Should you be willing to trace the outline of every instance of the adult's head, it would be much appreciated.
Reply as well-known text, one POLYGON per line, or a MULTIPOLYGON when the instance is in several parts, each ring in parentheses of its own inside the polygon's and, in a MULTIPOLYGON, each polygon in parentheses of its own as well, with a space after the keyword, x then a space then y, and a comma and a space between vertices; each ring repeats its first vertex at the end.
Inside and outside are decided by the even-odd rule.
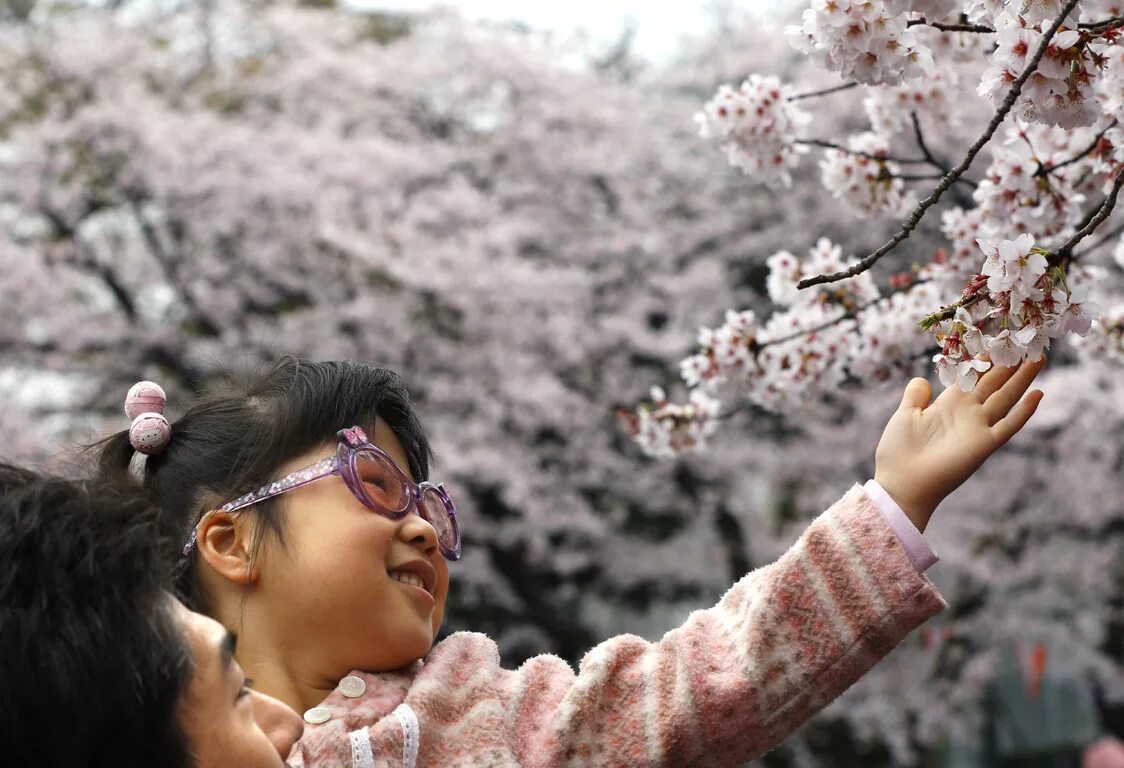
MULTIPOLYGON (((297 706, 310 706, 352 669, 379 671, 405 666, 427 653, 441 624, 449 574, 432 525, 416 513, 392 520, 363 505, 338 474, 229 513, 219 507, 335 454, 340 429, 360 426, 411 482, 427 480, 431 449, 401 379, 391 371, 355 362, 312 362, 287 357, 262 374, 228 379, 184 407, 183 415, 172 422, 168 446, 143 460, 142 485, 164 516, 164 531, 185 543, 196 530, 195 545, 181 564, 178 587, 191 606, 215 617, 240 635, 241 658, 264 688, 297 706), (420 576, 424 591, 410 583, 420 576), (304 690, 294 692, 295 679, 304 690)), ((103 442, 100 465, 105 476, 124 476, 135 455, 126 430, 103 442)))
POLYGON ((249 690, 230 654, 225 631, 215 622, 189 612, 164 589, 167 572, 157 532, 157 513, 138 494, 101 484, 46 477, 0 463, 0 681, 0 737, 6 761, 13 765, 60 766, 165 766, 169 768, 278 767, 300 732, 300 719, 281 703, 249 690))

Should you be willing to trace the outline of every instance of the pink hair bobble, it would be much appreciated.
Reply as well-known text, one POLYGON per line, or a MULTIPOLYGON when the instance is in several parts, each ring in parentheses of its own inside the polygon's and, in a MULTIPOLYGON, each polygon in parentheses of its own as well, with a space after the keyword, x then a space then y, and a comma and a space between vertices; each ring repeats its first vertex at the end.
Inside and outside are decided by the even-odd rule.
POLYGON ((156 383, 149 381, 140 381, 133 385, 128 391, 125 402, 125 412, 130 419, 134 419, 142 413, 152 413, 161 414, 165 411, 166 395, 163 389, 156 383))
POLYGON ((130 443, 135 450, 145 455, 149 455, 161 452, 167 445, 171 436, 171 427, 167 419, 162 415, 166 404, 166 394, 160 386, 150 381, 142 381, 133 385, 128 392, 125 403, 125 412, 133 420, 129 430, 130 443))

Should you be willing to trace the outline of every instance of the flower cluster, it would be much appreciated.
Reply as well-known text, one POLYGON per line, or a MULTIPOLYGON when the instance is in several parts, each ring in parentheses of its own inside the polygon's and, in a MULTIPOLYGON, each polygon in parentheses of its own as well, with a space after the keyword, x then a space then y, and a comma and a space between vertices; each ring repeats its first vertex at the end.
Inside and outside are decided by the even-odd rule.
POLYGON ((886 158, 890 154, 887 137, 871 132, 852 136, 848 142, 849 152, 836 149, 827 149, 821 164, 823 185, 834 197, 843 201, 859 213, 869 216, 887 215, 896 217, 913 204, 912 199, 906 193, 899 166, 886 158))
POLYGON ((1032 235, 1024 234, 1013 240, 979 240, 980 247, 986 257, 981 273, 972 278, 964 292, 965 299, 984 298, 957 308, 951 320, 928 319, 926 323, 941 346, 941 351, 933 357, 939 377, 946 387, 956 383, 966 392, 973 389, 980 373, 989 369, 990 364, 977 358, 987 351, 993 364, 1011 367, 1025 359, 1038 360, 1053 338, 1060 338, 1071 332, 1084 337, 1100 307, 1087 300, 1088 285, 1070 289, 1062 266, 1049 267, 1048 251, 1035 247, 1032 235))
POLYGON ((1088 334, 1075 340, 1074 345, 1084 357, 1105 361, 1119 365, 1124 365, 1124 304, 1119 304, 1106 310, 1092 325, 1088 334))
MULTIPOLYGON (((964 4, 964 12, 972 22, 989 24, 996 23, 1004 15, 1018 16, 1030 24, 1037 24, 1043 22, 1052 22, 1060 13, 1065 4, 1063 0, 968 0, 964 4)), ((1091 0, 1095 3, 1099 0, 1091 0)), ((1071 17, 1076 11, 1071 13, 1071 17)))
MULTIPOLYGON (((1025 83, 1016 110, 1024 120, 1070 128, 1092 124, 1103 114, 1094 90, 1101 56, 1091 47, 1089 38, 1075 28, 1058 31, 1051 40, 1035 71, 1025 83)), ((998 104, 1005 98, 1011 84, 1027 66, 1043 37, 1041 18, 1038 12, 1045 6, 1055 5, 1051 0, 1029 4, 1026 15, 1017 15, 1011 11, 1005 11, 995 16, 997 46, 988 69, 983 74, 978 91, 998 104)), ((1052 20, 1054 16, 1046 14, 1045 18, 1052 20)))
POLYGON ((731 165, 758 177, 760 181, 771 187, 786 187, 792 185, 788 170, 795 166, 806 148, 794 142, 799 129, 810 121, 810 116, 787 99, 785 90, 778 78, 753 74, 736 89, 723 84, 716 94, 694 118, 699 125, 699 135, 703 138, 712 138, 720 141, 731 165))
POLYGON ((938 71, 921 81, 890 88, 872 89, 862 102, 874 132, 881 134, 893 134, 912 129, 910 113, 916 112, 923 125, 930 127, 947 128, 960 123, 958 86, 959 82, 954 71, 938 71))
POLYGON ((979 270, 977 238, 990 238, 994 236, 994 227, 984 220, 982 209, 978 207, 966 211, 961 208, 952 208, 942 213, 942 234, 950 241, 951 249, 938 253, 934 261, 921 268, 918 278, 942 281, 947 293, 959 290, 966 280, 979 270))
POLYGON ((718 400, 697 389, 690 393, 688 405, 679 405, 669 402, 663 390, 654 386, 651 391, 652 404, 641 404, 635 412, 619 411, 618 416, 626 430, 646 454, 654 458, 668 458, 679 454, 705 449, 705 438, 715 430, 720 404, 718 400))
POLYGON ((1005 143, 993 149, 993 160, 985 177, 973 194, 983 220, 999 225, 1012 234, 1030 233, 1039 239, 1049 239, 1063 232, 1081 217, 1086 196, 1077 187, 1078 182, 1085 178, 1086 166, 1084 162, 1069 162, 1078 157, 1093 136, 1091 129, 1072 131, 1017 122, 1008 128, 1005 143))
POLYGON ((770 272, 767 282, 770 298, 780 308, 762 326, 753 312, 727 312, 723 326, 699 329, 699 351, 681 362, 681 375, 688 387, 702 387, 713 393, 729 388, 767 410, 782 412, 807 402, 814 395, 839 384, 843 379, 850 334, 854 333, 856 314, 880 296, 869 274, 864 273, 848 281, 823 285, 797 292, 796 285, 802 277, 845 269, 841 248, 822 237, 803 262, 791 253, 781 251, 767 259, 770 272))
POLYGON ((785 31, 794 47, 805 53, 825 69, 839 73, 843 78, 871 85, 895 85, 918 78, 933 71, 934 63, 930 49, 920 42, 913 29, 907 26, 907 18, 914 4, 904 0, 812 0, 811 7, 803 12, 801 25, 788 27, 785 31))
POLYGON ((865 382, 885 382, 897 376, 913 375, 913 361, 921 354, 931 347, 932 341, 928 333, 920 326, 919 321, 934 306, 938 306, 942 293, 940 287, 931 281, 914 285, 910 290, 891 294, 886 301, 863 312, 860 316, 857 338, 851 351, 850 372, 865 382))

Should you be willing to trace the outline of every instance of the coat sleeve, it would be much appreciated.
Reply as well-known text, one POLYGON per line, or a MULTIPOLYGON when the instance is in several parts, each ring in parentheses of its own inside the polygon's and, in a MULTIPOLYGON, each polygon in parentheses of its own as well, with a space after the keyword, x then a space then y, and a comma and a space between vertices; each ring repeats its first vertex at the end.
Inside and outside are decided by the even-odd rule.
POLYGON ((683 624, 652 644, 632 635, 617 636, 595 647, 582 659, 577 674, 555 657, 529 659, 511 678, 509 721, 519 739, 522 764, 529 766, 734 766, 766 753, 856 681, 914 629, 947 605, 929 580, 916 571, 893 531, 862 488, 856 485, 810 525, 798 541, 775 562, 743 577, 710 609, 693 612, 683 624))

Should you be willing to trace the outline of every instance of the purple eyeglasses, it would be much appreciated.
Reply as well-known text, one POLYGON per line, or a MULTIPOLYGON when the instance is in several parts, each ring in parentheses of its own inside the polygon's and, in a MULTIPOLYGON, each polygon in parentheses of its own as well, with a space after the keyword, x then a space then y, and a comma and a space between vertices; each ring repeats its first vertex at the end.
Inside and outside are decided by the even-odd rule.
MULTIPOLYGON (((424 482, 417 484, 410 480, 387 454, 369 441, 364 431, 358 425, 338 432, 339 442, 335 455, 292 473, 223 505, 218 511, 233 512, 332 475, 340 475, 351 493, 370 510, 393 520, 404 518, 412 506, 416 506, 422 518, 431 524, 437 532, 439 549, 446 560, 459 560, 461 552, 461 539, 454 505, 443 485, 424 482)), ((182 551, 186 557, 197 543, 198 523, 182 551)))

